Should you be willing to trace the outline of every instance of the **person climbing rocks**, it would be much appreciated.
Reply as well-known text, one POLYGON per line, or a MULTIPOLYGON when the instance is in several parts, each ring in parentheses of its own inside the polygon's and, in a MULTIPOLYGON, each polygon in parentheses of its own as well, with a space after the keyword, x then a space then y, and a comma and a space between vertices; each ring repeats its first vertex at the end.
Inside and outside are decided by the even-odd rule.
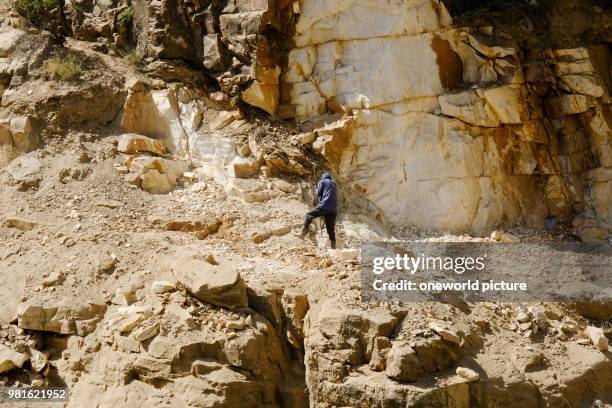
POLYGON ((338 204, 336 183, 333 181, 330 173, 325 172, 318 183, 317 190, 318 205, 306 213, 303 227, 301 232, 297 235, 301 238, 305 237, 309 230, 309 227, 313 220, 319 217, 324 217, 326 228, 331 244, 332 249, 336 249, 335 225, 337 214, 337 208, 338 204))

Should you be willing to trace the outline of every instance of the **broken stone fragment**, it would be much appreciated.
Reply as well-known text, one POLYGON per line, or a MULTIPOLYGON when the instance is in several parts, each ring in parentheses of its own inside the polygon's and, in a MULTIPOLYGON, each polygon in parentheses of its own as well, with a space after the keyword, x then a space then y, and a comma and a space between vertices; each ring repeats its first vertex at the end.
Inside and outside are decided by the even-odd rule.
POLYGON ((223 69, 222 53, 221 51, 220 34, 208 34, 203 37, 203 64, 206 69, 213 72, 220 71, 223 69))
POLYGON ((203 257, 196 254, 191 254, 182 257, 174 262, 171 268, 176 280, 186 287, 193 296, 202 301, 224 307, 244 307, 248 305, 248 301, 246 291, 246 286, 237 270, 236 266, 232 261, 223 259, 216 262, 219 264, 212 264, 206 261, 203 257))
POLYGON ((291 226, 275 224, 270 224, 266 226, 266 229, 273 235, 278 236, 282 236, 288 234, 291 230, 291 226))
POLYGON ((386 337, 376 337, 374 341, 374 345, 372 353, 372 357, 369 363, 370 368, 375 371, 383 371, 386 369, 388 353, 391 347, 391 341, 386 337))
POLYGON ((460 333, 450 329, 442 322, 434 321, 429 324, 430 329, 438 334, 445 340, 454 344, 459 345, 461 344, 461 339, 462 337, 460 333))
POLYGON ((166 151, 162 143, 158 141, 145 136, 131 133, 120 135, 117 150, 120 152, 128 154, 133 154, 145 152, 157 155, 164 155, 166 151))
POLYGON ((103 299, 97 300, 93 300, 87 303, 81 302, 76 302, 71 299, 67 299, 56 305, 48 305, 24 304, 19 306, 18 311, 18 326, 22 328, 31 330, 48 331, 63 334, 77 334, 81 335, 86 334, 86 330, 92 326, 95 327, 96 322, 100 320, 106 311, 106 305, 103 299), (87 322, 85 326, 80 323, 87 322))
POLYGON ((242 178, 249 178, 253 177, 257 175, 261 167, 262 161, 257 159, 253 157, 248 157, 244 158, 240 157, 235 157, 229 165, 229 177, 242 178))
POLYGON ((15 117, 10 119, 10 132, 11 130, 14 145, 22 152, 28 152, 34 149, 38 146, 38 139, 34 132, 34 128, 30 117, 21 116, 23 117, 15 117))
POLYGON ((520 323, 525 323, 531 321, 531 319, 530 315, 526 312, 521 310, 521 311, 518 312, 517 317, 517 321, 520 323))
POLYGON ((249 203, 266 201, 272 198, 275 192, 266 189, 265 184, 258 180, 248 179, 231 179, 226 185, 225 190, 228 195, 238 197, 249 203))
POLYGON ((37 373, 39 373, 43 371, 47 365, 48 361, 47 355, 44 353, 32 348, 28 350, 29 356, 30 364, 33 370, 37 373))
POLYGON ((121 316, 121 317, 111 322, 111 329, 123 333, 129 332, 134 329, 139 322, 144 319, 143 315, 139 313, 129 315, 125 316, 121 316))
POLYGON ((36 152, 32 152, 27 154, 19 156, 14 160, 5 168, 6 172, 10 175, 13 181, 19 185, 19 189, 23 191, 33 188, 38 188, 43 177, 42 173, 43 165, 36 152))
POLYGON ((154 293, 159 294, 160 294, 171 291, 176 289, 176 287, 174 283, 169 281, 156 281, 152 283, 151 289, 152 289, 154 293))
POLYGON ((190 313, 188 312, 176 303, 171 303, 165 307, 165 312, 175 317, 180 322, 191 328, 195 328, 195 322, 190 313))
POLYGON ((132 335, 135 340, 142 342, 147 340, 155 336, 159 333, 160 325, 159 321, 154 323, 146 325, 137 329, 132 335))
POLYGON ((472 381, 477 381, 480 379, 480 375, 478 373, 471 369, 464 367, 458 367, 456 370, 456 374, 459 376, 464 378, 471 382, 472 381))
POLYGON ((246 319, 240 318, 236 320, 231 320, 227 322, 226 323, 225 327, 231 330, 240 330, 244 329, 247 325, 247 324, 245 320, 246 319))
POLYGON ((329 250, 332 259, 341 260, 356 260, 359 258, 360 254, 360 250, 358 249, 351 248, 347 248, 345 249, 333 250, 329 250))
POLYGON ((274 188, 286 193, 292 193, 297 192, 298 188, 297 186, 286 181, 281 179, 276 179, 273 183, 274 188))
POLYGON ((109 257, 98 262, 96 266, 96 272, 99 273, 109 273, 113 271, 115 267, 116 263, 115 259, 111 257, 109 257))
POLYGON ((201 240, 206 238, 208 236, 217 232, 223 223, 219 220, 210 221, 200 220, 176 220, 165 223, 165 229, 171 231, 194 232, 196 233, 196 237, 201 240))
POLYGON ((395 342, 392 346, 388 353, 385 374, 390 378, 403 382, 412 382, 416 381, 425 374, 421 366, 417 355, 414 349, 406 342, 395 342))
POLYGON ((135 288, 128 286, 120 286, 115 292, 115 294, 112 300, 112 304, 123 306, 128 306, 136 301, 135 288))
POLYGON ((96 202, 96 206, 104 207, 108 208, 113 209, 120 207, 122 204, 122 202, 115 200, 100 200, 96 202))
POLYGON ((297 138, 301 144, 309 144, 313 143, 316 139, 317 135, 316 132, 306 132, 308 133, 303 133, 297 136, 297 138))
POLYGON ((262 243, 263 242, 271 237, 271 235, 270 231, 266 230, 258 232, 252 234, 251 239, 253 243, 258 244, 262 243))
POLYGON ((591 326, 587 326, 585 332, 591 342, 596 348, 598 350, 603 352, 608 350, 609 342, 602 329, 597 327, 591 326))
POLYGON ((54 271, 49 274, 43 281, 43 286, 51 286, 62 283, 63 282, 65 278, 63 272, 59 271, 54 271))
POLYGON ((197 178, 194 172, 188 171, 186 172, 184 172, 181 178, 186 181, 190 183, 193 183, 197 178))
POLYGON ((494 231, 491 235, 492 239, 498 242, 509 243, 513 243, 520 242, 519 238, 509 233, 502 231, 494 231))
POLYGON ((209 236, 210 235, 218 232, 222 224, 223 224, 222 221, 217 220, 208 224, 201 229, 197 231, 196 232, 195 234, 197 239, 202 240, 209 236))
POLYGON ((15 368, 21 368, 26 361, 28 361, 28 354, 22 353, 17 352, 12 349, 0 344, 0 374, 11 370, 15 368))
POLYGON ((228 111, 220 112, 214 120, 210 124, 210 130, 220 130, 226 127, 234 121, 242 118, 243 114, 238 110, 234 111, 228 111))
POLYGON ((188 162, 181 160, 171 160, 155 157, 136 157, 128 162, 128 168, 133 174, 131 178, 131 182, 146 191, 152 194, 165 194, 172 190, 176 185, 176 180, 181 177, 189 168, 188 162))
POLYGON ((24 231, 30 231, 34 229, 37 225, 37 223, 32 221, 21 218, 13 217, 5 219, 5 226, 15 228, 24 231))
POLYGON ((271 115, 275 114, 278 108, 279 100, 279 77, 281 72, 281 68, 277 66, 267 67, 257 64, 257 68, 256 72, 257 78, 250 87, 243 92, 241 96, 243 101, 251 105, 262 109, 271 115))

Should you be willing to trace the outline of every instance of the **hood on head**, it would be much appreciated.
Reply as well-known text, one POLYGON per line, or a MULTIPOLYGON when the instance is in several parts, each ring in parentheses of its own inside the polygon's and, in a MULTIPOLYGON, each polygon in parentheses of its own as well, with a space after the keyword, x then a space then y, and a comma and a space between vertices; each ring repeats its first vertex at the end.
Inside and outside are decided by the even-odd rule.
POLYGON ((328 179, 332 179, 332 177, 330 173, 329 172, 325 172, 321 177, 321 180, 328 179))

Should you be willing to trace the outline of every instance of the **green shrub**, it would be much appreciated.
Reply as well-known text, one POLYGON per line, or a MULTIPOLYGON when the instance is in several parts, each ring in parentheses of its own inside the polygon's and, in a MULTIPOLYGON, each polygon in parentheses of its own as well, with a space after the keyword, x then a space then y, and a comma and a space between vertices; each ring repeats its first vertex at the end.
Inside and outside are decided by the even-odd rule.
POLYGON ((131 48, 125 48, 120 51, 120 55, 121 55, 124 61, 131 65, 137 66, 138 67, 142 66, 143 62, 143 58, 138 51, 134 48, 129 47, 131 48))
POLYGON ((52 77, 66 81, 71 80, 80 76, 82 72, 81 63, 75 55, 65 57, 56 57, 47 61, 45 65, 45 72, 52 77))
POLYGON ((17 0, 16 4, 16 8, 19 13, 25 17, 31 20, 36 18, 40 18, 47 12, 53 9, 56 4, 56 0, 17 0))
POLYGON ((122 24, 120 23, 128 22, 132 19, 134 11, 133 6, 128 6, 127 8, 122 11, 117 15, 116 20, 117 24, 122 24))

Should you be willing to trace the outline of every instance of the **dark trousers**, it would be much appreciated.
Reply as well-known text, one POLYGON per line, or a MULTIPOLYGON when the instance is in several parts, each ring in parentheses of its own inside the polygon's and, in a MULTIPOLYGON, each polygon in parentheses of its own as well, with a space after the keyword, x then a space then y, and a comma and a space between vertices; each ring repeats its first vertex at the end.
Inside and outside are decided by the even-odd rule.
POLYGON ((337 214, 338 213, 327 210, 318 208, 314 208, 306 213, 303 230, 307 230, 313 220, 319 217, 324 217, 327 233, 331 242, 336 242, 335 229, 335 225, 337 214))

